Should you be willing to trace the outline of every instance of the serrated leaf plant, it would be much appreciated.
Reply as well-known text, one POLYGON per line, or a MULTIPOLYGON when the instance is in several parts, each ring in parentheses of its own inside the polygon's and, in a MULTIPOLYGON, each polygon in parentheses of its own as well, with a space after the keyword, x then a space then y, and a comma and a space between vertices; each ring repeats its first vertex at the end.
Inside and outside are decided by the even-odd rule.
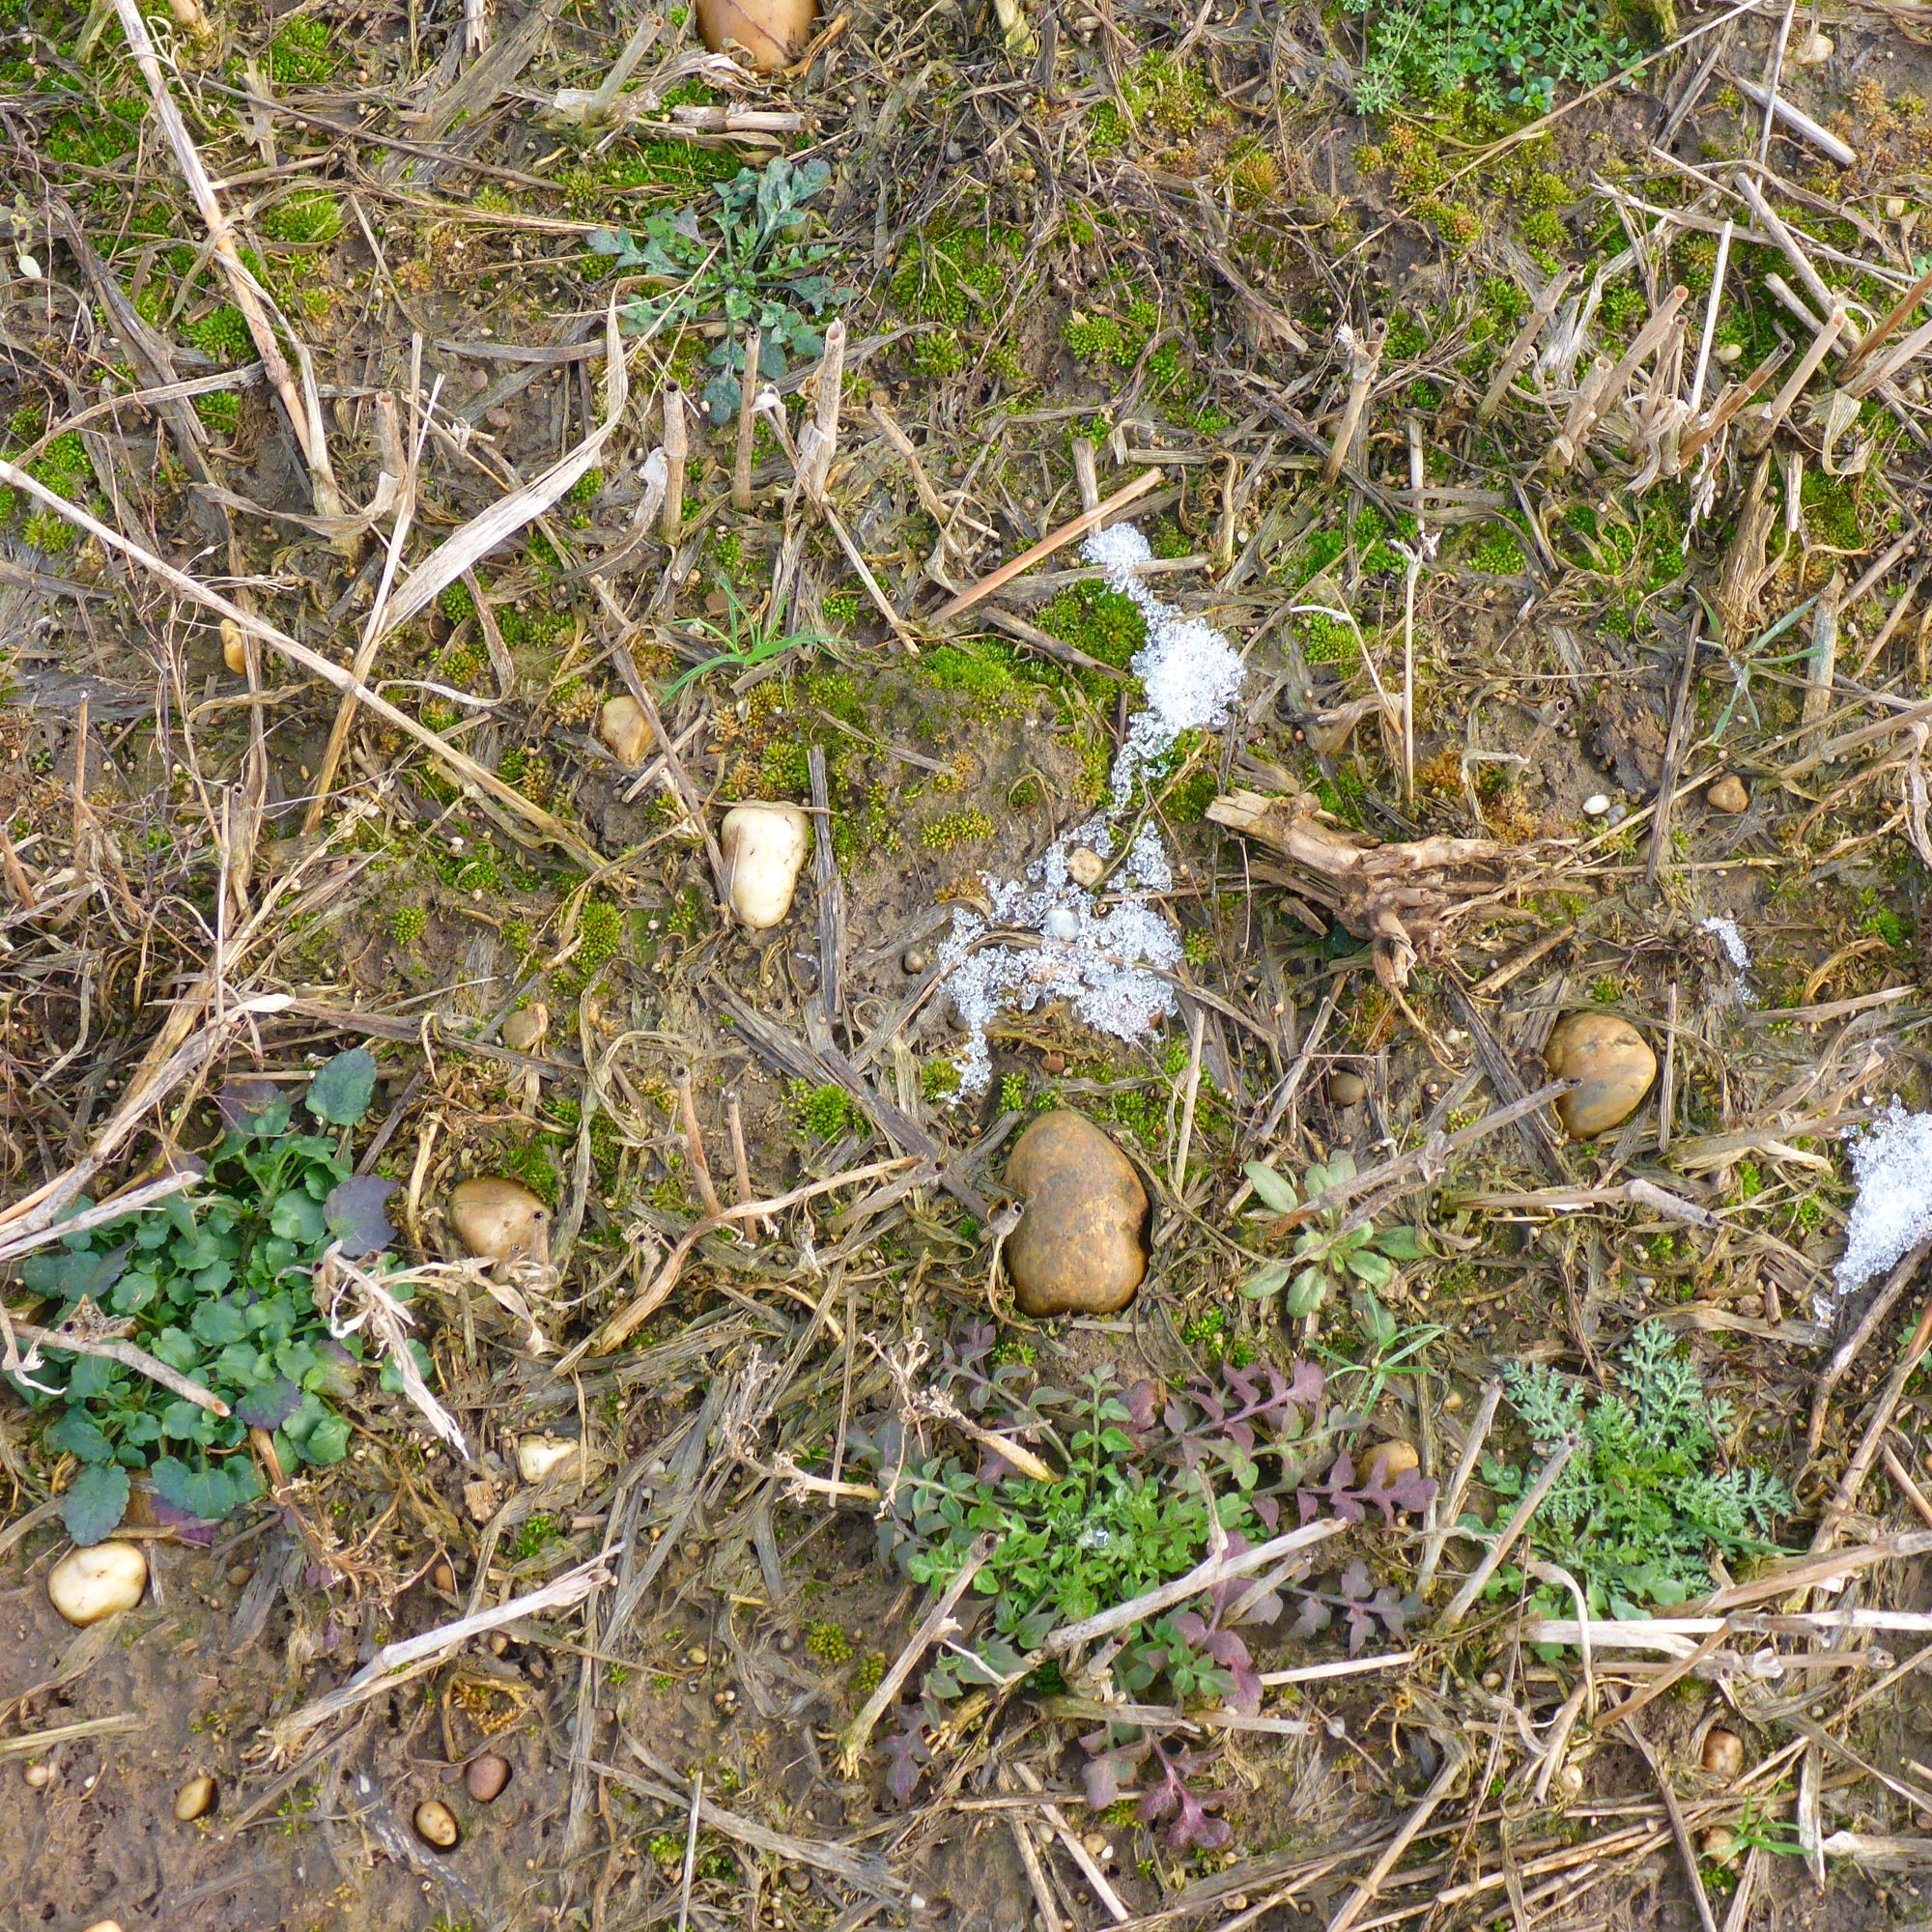
MULTIPOLYGON (((1790 1492, 1777 1478, 1754 1466, 1719 1467, 1719 1436, 1731 1415, 1724 1399, 1708 1396, 1697 1370, 1662 1323, 1640 1322, 1621 1352, 1617 1384, 1587 1400, 1584 1384, 1543 1364, 1514 1365, 1504 1375, 1510 1397, 1540 1454, 1532 1467, 1488 1460, 1483 1477, 1506 1507, 1527 1491, 1544 1457, 1570 1436, 1577 1445, 1527 1527, 1529 1545, 1569 1571, 1583 1584, 1594 1614, 1636 1618, 1701 1594, 1712 1586, 1711 1559, 1772 1553, 1775 1522, 1794 1507, 1790 1492)), ((1552 1614, 1569 1614, 1560 1592, 1546 1599, 1552 1614)))
MULTIPOLYGON (((130 1475, 146 1471, 162 1505, 191 1520, 217 1520, 260 1494, 262 1485, 247 1441, 251 1427, 269 1433, 285 1471, 338 1463, 348 1450, 352 1426, 334 1405, 354 1385, 363 1344, 332 1337, 311 1291, 315 1267, 332 1244, 354 1259, 380 1255, 394 1236, 383 1208, 393 1182, 354 1175, 343 1135, 302 1130, 288 1095, 275 1082, 252 1078, 230 1082, 217 1098, 223 1130, 194 1186, 144 1210, 75 1235, 19 1264, 20 1284, 51 1305, 43 1325, 94 1320, 228 1404, 223 1418, 118 1362, 46 1347, 37 1367, 7 1377, 16 1395, 46 1418, 43 1444, 82 1465, 62 1493, 64 1521, 76 1543, 98 1542, 120 1524, 130 1496, 130 1475)), ((367 1050, 340 1053, 313 1075, 300 1103, 319 1126, 345 1130, 362 1119, 372 1101, 377 1068, 367 1050)))
POLYGON ((821 266, 835 253, 829 244, 805 240, 809 204, 830 179, 830 167, 818 158, 796 164, 780 156, 760 171, 748 168, 715 187, 719 205, 714 212, 688 208, 671 214, 647 216, 640 239, 626 228, 597 230, 587 240, 590 252, 611 257, 616 271, 636 270, 674 285, 628 303, 623 324, 633 333, 659 335, 690 323, 723 320, 727 327, 706 359, 717 372, 702 393, 714 424, 728 421, 740 406, 745 336, 753 326, 762 331, 757 376, 773 383, 786 376, 793 358, 810 359, 824 349, 818 319, 847 298, 821 266))
MULTIPOLYGON (((1296 1321, 1317 1314, 1331 1293, 1358 1283, 1372 1291, 1385 1290, 1395 1278, 1395 1263, 1425 1259, 1426 1252, 1414 1227, 1347 1226, 1348 1209, 1335 1207, 1293 1225, 1290 1256, 1264 1264, 1242 1285, 1242 1293, 1257 1300, 1283 1293, 1285 1312, 1296 1321)), ((1332 1186, 1355 1178, 1356 1164, 1347 1151, 1338 1151, 1324 1163, 1308 1167, 1298 1188, 1293 1179, 1264 1162, 1249 1161, 1244 1170, 1265 1220, 1304 1214, 1307 1207, 1332 1186)))

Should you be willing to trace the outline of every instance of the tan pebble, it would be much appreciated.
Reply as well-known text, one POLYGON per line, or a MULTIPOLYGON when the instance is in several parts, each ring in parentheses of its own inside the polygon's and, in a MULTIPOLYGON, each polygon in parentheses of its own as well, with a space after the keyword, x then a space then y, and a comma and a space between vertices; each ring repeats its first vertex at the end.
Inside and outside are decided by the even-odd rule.
POLYGON ((548 1009, 542 1002, 533 1002, 509 1013, 502 1023, 501 1035, 504 1045, 516 1052, 532 1053, 541 1045, 547 1034, 549 1022, 548 1009))
POLYGON ((233 618, 223 617, 219 626, 224 664, 229 671, 237 676, 245 674, 247 666, 245 639, 241 625, 233 618))
POLYGON ((1741 344, 1734 342, 1725 342, 1717 346, 1714 352, 1714 359, 1723 366, 1733 366, 1742 360, 1744 350, 1741 344))
POLYGON ((1057 1077, 1065 1071, 1066 1063, 1065 1055, 1057 1051, 1050 1051, 1042 1056, 1040 1069, 1050 1077, 1057 1077))
POLYGON ((1731 1730, 1716 1726, 1706 1733, 1701 1753, 1703 1769, 1709 1774, 1728 1780, 1737 1777, 1744 1769, 1745 1749, 1742 1739, 1731 1730))
POLYGON ((1099 1128, 1071 1109, 1057 1109, 1037 1118, 1016 1142, 1005 1172, 1008 1186, 1023 1205, 1023 1217, 1005 1244, 1005 1256, 1020 1309, 1030 1316, 1112 1313, 1128 1303, 1146 1274, 1147 1259, 1143 1244, 1149 1199, 1131 1162, 1099 1128))
POLYGON ((446 1595, 453 1594, 456 1587, 456 1577, 452 1567, 447 1561, 440 1561, 433 1568, 431 1579, 434 1587, 446 1595))
POLYGON ((51 1766, 37 1762, 26 1765, 22 1774, 24 1781, 31 1790, 43 1790, 52 1780, 54 1775, 51 1766))
POLYGON ((703 1667, 708 1662, 707 1652, 700 1646, 693 1646, 686 1651, 685 1660, 688 1664, 695 1667, 703 1667))
POLYGON ((185 1823, 200 1819, 213 1808, 218 1794, 215 1777, 206 1773, 189 1777, 178 1790, 173 1801, 173 1811, 177 1820, 185 1823))
POLYGON ((531 1435, 519 1439, 516 1454, 519 1474, 526 1483, 537 1484, 580 1461, 582 1445, 578 1441, 531 1435))
POLYGON ((1340 1068, 1330 1074, 1327 1083, 1327 1092, 1330 1102, 1339 1107, 1350 1107, 1360 1104, 1367 1096, 1367 1085, 1360 1075, 1347 1068, 1340 1068))
POLYGON ((1568 1133, 1578 1139, 1589 1139, 1613 1128, 1633 1114, 1650 1089, 1657 1072, 1656 1056, 1637 1030, 1621 1016, 1601 1012, 1576 1012, 1560 1021, 1551 1035, 1544 1059, 1551 1078, 1575 1078, 1582 1084, 1557 1100, 1556 1111, 1568 1133))
POLYGON ((1501 1673, 1495 1670, 1483 1672, 1480 1680, 1482 1688, 1491 1691, 1500 1690, 1503 1681, 1501 1673))
POLYGON ((810 820, 800 807, 786 803, 750 802, 733 807, 723 819, 720 838, 728 878, 731 909, 749 929, 765 930, 781 923, 791 906, 798 878, 811 845, 810 820))
POLYGON ((492 1804, 501 1794, 510 1779, 511 1768, 507 1760, 497 1753, 486 1752, 472 1759, 465 1768, 464 1782, 469 1796, 478 1804, 492 1804))
POLYGON ((1732 1828, 1722 1825, 1713 1825, 1702 1833, 1699 1840, 1699 1851, 1705 1858, 1721 1862, 1727 1861, 1736 1846, 1737 1834, 1732 1828))
POLYGON ((226 1573, 227 1580, 232 1587, 241 1588, 245 1586, 251 1579, 253 1573, 248 1565, 239 1563, 230 1567, 226 1573))
POLYGON ((471 1256, 490 1261, 523 1259, 548 1261, 550 1213, 542 1199, 522 1183, 502 1178, 478 1178, 462 1182, 450 1195, 448 1213, 451 1230, 471 1256))
POLYGON ((1419 1453, 1414 1445, 1401 1438, 1392 1438, 1376 1446, 1367 1453, 1362 1465, 1366 1477, 1379 1488, 1388 1488, 1402 1477, 1418 1469, 1420 1463, 1419 1453))
POLYGON ((1748 792, 1741 780, 1735 774, 1725 774, 1713 782, 1706 794, 1708 804, 1715 810, 1729 814, 1742 813, 1749 804, 1748 792))
POLYGON ((1886 197, 1883 204, 1884 214, 1889 219, 1897 220, 1902 218, 1908 211, 1910 204, 1905 196, 1893 194, 1886 197))
POLYGON ((651 745, 653 736, 646 715, 636 699, 627 694, 609 698, 602 707, 599 720, 599 737, 620 764, 635 768, 642 763, 651 745))
POLYGON ((509 1640, 503 1632, 497 1631, 490 1634, 487 1644, 492 1655, 500 1658, 506 1653, 509 1646, 509 1640))
POLYGON ((148 1576, 147 1555, 137 1544, 110 1541, 70 1550, 48 1573, 47 1587, 51 1604, 71 1623, 84 1627, 137 1605, 145 1592, 148 1576))
POLYGON ((416 1806, 412 1818, 414 1830, 424 1842, 439 1850, 445 1851, 452 1850, 460 1843, 461 1830, 454 1813, 440 1800, 425 1800, 416 1806))
POLYGON ((1105 873, 1106 864, 1099 854, 1088 846, 1074 847, 1068 854, 1066 864, 1069 877, 1083 889, 1091 890, 1099 883, 1105 873))
POLYGON ((1813 29, 1800 43, 1794 53, 1795 62, 1802 67, 1822 65, 1831 59, 1834 51, 1834 43, 1831 37, 1813 29))
POLYGON ((698 31, 708 49, 715 54, 730 46, 742 48, 753 70, 770 72, 791 66, 804 53, 819 10, 817 0, 697 0, 696 14, 698 31))
POLYGON ((97 1921, 85 1928, 83 1932, 124 1932, 118 1920, 110 1919, 97 1921))

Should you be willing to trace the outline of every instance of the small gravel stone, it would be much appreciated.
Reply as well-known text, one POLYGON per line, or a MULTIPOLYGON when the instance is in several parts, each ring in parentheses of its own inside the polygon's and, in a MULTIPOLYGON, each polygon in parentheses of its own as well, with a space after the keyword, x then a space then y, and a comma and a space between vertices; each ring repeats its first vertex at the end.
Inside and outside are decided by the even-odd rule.
POLYGON ((1611 802, 1607 795, 1600 792, 1592 794, 1584 800, 1581 809, 1584 815, 1591 817, 1602 817, 1609 811, 1611 802))
POLYGON ((426 1843, 439 1851, 454 1850, 461 1840, 461 1830, 454 1813, 440 1800, 425 1800, 415 1807, 412 1823, 417 1835, 426 1843))
POLYGON ((177 1820, 185 1823, 200 1819, 213 1808, 218 1794, 215 1777, 206 1773, 189 1777, 178 1790, 173 1801, 173 1812, 177 1820))

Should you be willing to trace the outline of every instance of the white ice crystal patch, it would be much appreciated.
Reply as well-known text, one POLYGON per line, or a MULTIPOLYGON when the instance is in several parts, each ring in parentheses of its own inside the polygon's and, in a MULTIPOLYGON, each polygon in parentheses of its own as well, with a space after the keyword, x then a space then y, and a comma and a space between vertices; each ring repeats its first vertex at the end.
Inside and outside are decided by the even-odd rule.
POLYGON ((1145 824, 1108 880, 1106 901, 1072 879, 1067 855, 1081 845, 1108 854, 1117 821, 1129 808, 1150 765, 1170 753, 1183 732, 1222 724, 1239 692, 1244 672, 1238 654, 1211 625, 1184 615, 1150 592, 1136 573, 1152 555, 1145 537, 1129 524, 1090 535, 1083 548, 1088 559, 1105 569, 1110 586, 1132 599, 1146 619, 1147 641, 1130 663, 1147 693, 1147 705, 1131 719, 1111 771, 1107 808, 1057 840, 1015 881, 985 880, 992 917, 958 907, 941 955, 942 980, 968 1037, 957 1062, 962 1094, 984 1092, 992 1073, 987 1030, 1006 1010, 1034 1010, 1043 1000, 1065 999, 1083 1023, 1123 1040, 1138 1039, 1176 1009, 1172 972, 1182 956, 1180 941, 1155 897, 1171 889, 1173 872, 1156 827, 1145 824), (1032 943, 987 941, 996 929, 1028 934, 1032 943))
POLYGON ((1748 949, 1734 919, 1720 916, 1712 916, 1702 920, 1700 929, 1715 934, 1733 967, 1743 972, 1749 964, 1748 949))
POLYGON ((1932 1115, 1908 1113, 1897 1100, 1863 1132, 1848 1136, 1847 1144, 1858 1191, 1847 1225, 1845 1252, 1833 1270, 1840 1296, 1889 1268, 1932 1231, 1932 1115))

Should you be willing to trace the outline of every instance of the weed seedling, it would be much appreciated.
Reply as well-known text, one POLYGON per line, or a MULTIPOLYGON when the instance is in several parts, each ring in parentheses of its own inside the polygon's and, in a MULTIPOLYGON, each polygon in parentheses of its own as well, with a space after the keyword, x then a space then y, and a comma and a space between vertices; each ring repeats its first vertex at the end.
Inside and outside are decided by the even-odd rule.
MULTIPOLYGON (((347 1453, 352 1425, 331 1406, 353 1387, 362 1341, 332 1336, 310 1287, 316 1265, 335 1243, 351 1258, 379 1256, 394 1236, 384 1209, 394 1182, 355 1174, 332 1134, 296 1130, 289 1096, 264 1079, 239 1079, 217 1096, 225 1129, 195 1187, 146 1210, 80 1233, 20 1265, 24 1286, 60 1306, 52 1324, 102 1322, 231 1406, 223 1417, 115 1361, 47 1348, 43 1360, 6 1378, 32 1408, 52 1414, 43 1439, 83 1465, 61 1498, 65 1522, 75 1543, 96 1543, 119 1525, 129 1499, 130 1472, 146 1470, 161 1502, 192 1519, 220 1519, 262 1491, 246 1443, 251 1428, 270 1432, 284 1469, 334 1464, 347 1453)), ((360 1047, 327 1062, 312 1078, 302 1103, 321 1128, 343 1128, 360 1120, 373 1100, 377 1066, 360 1047)))
POLYGON ((824 342, 815 321, 846 297, 819 267, 834 251, 827 245, 803 240, 808 205, 831 177, 827 163, 814 159, 796 167, 781 156, 760 172, 749 169, 715 186, 720 206, 705 221, 695 208, 646 218, 641 242, 627 229, 598 230, 587 241, 592 253, 611 257, 616 271, 637 270, 675 285, 627 305, 624 324, 635 332, 656 335, 697 321, 724 318, 727 330, 706 358, 719 371, 702 392, 714 424, 728 421, 739 408, 744 337, 753 325, 762 331, 758 377, 774 382, 785 376, 792 356, 809 359, 821 354, 824 342))
MULTIPOLYGON (((1511 1399, 1538 1446, 1547 1449, 1573 1435, 1577 1446, 1528 1527, 1530 1543, 1574 1573, 1585 1586, 1593 1614, 1641 1618, 1649 1605, 1674 1605, 1712 1587, 1710 1558, 1772 1553, 1771 1528, 1794 1504, 1779 1480, 1755 1466, 1709 1470, 1730 1410, 1723 1399, 1707 1397, 1697 1371, 1660 1322, 1638 1324, 1621 1354, 1620 1386, 1586 1403, 1581 1384, 1545 1365, 1514 1366, 1505 1373, 1511 1399)), ((1492 1460, 1485 1463, 1485 1481, 1506 1502, 1521 1496, 1532 1481, 1531 1470, 1492 1460)), ((1551 1595, 1551 1613, 1568 1613, 1551 1595)))
MULTIPOLYGON (((1317 1313, 1332 1290, 1359 1283, 1372 1290, 1386 1289, 1395 1277, 1395 1262, 1422 1260, 1426 1254, 1412 1226, 1377 1229, 1371 1224, 1347 1227, 1348 1208, 1337 1206, 1303 1223, 1295 1235, 1291 1259, 1266 1264, 1244 1284, 1241 1292, 1252 1298, 1264 1298, 1286 1290, 1285 1305, 1288 1315, 1298 1320, 1317 1313)), ((1299 1195, 1293 1180, 1262 1162, 1249 1162, 1244 1170, 1264 1211, 1272 1216, 1296 1214, 1330 1187, 1355 1178, 1353 1156, 1338 1151, 1325 1165, 1312 1165, 1303 1176, 1299 1195)))

